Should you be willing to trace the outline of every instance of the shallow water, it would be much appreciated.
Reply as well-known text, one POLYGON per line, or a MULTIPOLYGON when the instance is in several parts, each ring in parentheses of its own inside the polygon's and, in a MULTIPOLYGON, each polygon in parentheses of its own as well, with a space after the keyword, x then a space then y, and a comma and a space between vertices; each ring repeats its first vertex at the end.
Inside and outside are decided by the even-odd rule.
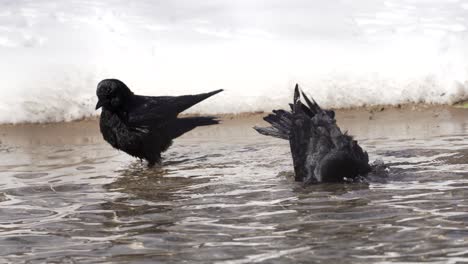
POLYGON ((63 140, 59 137, 45 135, 14 128, 4 133, 0 153, 0 263, 182 263, 337 263, 457 263, 468 262, 468 160, 467 121, 451 119, 448 113, 438 127, 421 119, 388 122, 384 125, 343 113, 341 125, 354 133, 369 153, 372 160, 380 158, 391 166, 390 175, 374 177, 369 184, 324 184, 304 187, 292 180, 292 166, 287 142, 257 135, 250 127, 259 122, 258 117, 240 121, 227 120, 223 126, 198 129, 178 140, 165 155, 164 166, 152 169, 105 144, 93 126, 81 135, 76 133, 63 140))

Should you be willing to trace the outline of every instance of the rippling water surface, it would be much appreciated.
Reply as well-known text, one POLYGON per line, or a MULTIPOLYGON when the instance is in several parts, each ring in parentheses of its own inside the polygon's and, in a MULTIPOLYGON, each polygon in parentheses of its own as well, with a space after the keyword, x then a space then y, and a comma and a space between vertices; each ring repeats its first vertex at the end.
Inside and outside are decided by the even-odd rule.
POLYGON ((72 133, 77 129, 37 128, 38 132, 25 132, 26 128, 10 128, 3 132, 3 143, 0 148, 0 263, 21 263, 201 263, 409 263, 457 263, 468 262, 468 142, 466 138, 467 122, 448 120, 437 125, 414 121, 396 122, 383 125, 370 120, 358 122, 349 114, 341 124, 351 130, 369 152, 371 159, 381 158, 392 167, 388 176, 379 175, 368 184, 324 184, 304 187, 292 180, 292 166, 287 142, 257 135, 250 127, 260 122, 257 117, 238 121, 227 120, 223 126, 198 129, 178 140, 166 154, 162 167, 147 169, 144 164, 114 150, 104 143, 93 125, 82 133, 72 133), (52 134, 71 133, 65 141, 52 134))

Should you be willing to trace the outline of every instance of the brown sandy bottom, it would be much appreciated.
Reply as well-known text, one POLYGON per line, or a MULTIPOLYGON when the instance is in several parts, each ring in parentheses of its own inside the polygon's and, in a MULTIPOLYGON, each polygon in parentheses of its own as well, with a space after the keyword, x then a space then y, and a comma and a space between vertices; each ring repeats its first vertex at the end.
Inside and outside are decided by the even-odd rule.
POLYGON ((288 142, 258 135, 251 126, 266 124, 261 120, 262 114, 223 117, 223 125, 199 128, 181 137, 165 155, 163 165, 149 170, 144 164, 112 148, 101 139, 96 120, 57 124, 0 126, 0 263, 292 263, 468 263, 468 142, 466 137, 468 129, 468 110, 449 107, 420 107, 338 111, 337 118, 340 126, 354 135, 369 152, 371 160, 381 159, 392 167, 388 175, 375 175, 368 184, 326 184, 303 186, 290 179, 293 173, 288 142))

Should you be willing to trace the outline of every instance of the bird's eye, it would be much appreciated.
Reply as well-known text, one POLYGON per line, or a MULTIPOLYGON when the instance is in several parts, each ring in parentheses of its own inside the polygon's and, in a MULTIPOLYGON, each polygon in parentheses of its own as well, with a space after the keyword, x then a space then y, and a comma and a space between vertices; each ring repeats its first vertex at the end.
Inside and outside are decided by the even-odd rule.
POLYGON ((107 97, 108 95, 108 99, 109 98, 115 97, 116 91, 115 93, 115 89, 110 89, 108 92, 107 97))
POLYGON ((105 96, 109 99, 113 98, 114 96, 114 92, 115 91, 111 90, 107 93, 107 96, 105 96))

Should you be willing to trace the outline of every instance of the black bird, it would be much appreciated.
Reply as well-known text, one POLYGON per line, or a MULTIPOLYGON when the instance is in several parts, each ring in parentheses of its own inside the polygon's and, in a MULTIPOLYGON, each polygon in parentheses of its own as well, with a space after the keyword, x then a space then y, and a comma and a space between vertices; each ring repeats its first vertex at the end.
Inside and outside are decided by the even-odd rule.
POLYGON ((100 82, 97 87, 97 92, 98 102, 96 106, 96 110, 102 107, 102 111, 100 119, 100 129, 104 139, 115 148, 123 151, 131 155, 148 161, 148 166, 152 166, 161 159, 161 153, 168 149, 172 143, 172 140, 193 129, 198 126, 212 125, 220 122, 213 117, 194 117, 178 118, 178 114, 213 95, 214 95, 224 90, 218 90, 207 93, 195 95, 171 96, 159 96, 159 97, 135 95, 122 81, 115 79, 105 79, 100 82))
POLYGON ((359 143, 346 133, 342 133, 336 123, 334 111, 322 109, 314 100, 310 100, 304 93, 300 91, 298 85, 296 84, 294 95, 294 102, 290 106, 292 111, 279 110, 275 110, 263 119, 273 126, 264 128, 254 127, 261 134, 289 140, 293 161, 295 173, 295 180, 307 183, 352 181, 368 174, 371 170, 368 155, 358 144, 359 143), (300 92, 303 97, 307 105, 302 103, 300 97, 300 92))

